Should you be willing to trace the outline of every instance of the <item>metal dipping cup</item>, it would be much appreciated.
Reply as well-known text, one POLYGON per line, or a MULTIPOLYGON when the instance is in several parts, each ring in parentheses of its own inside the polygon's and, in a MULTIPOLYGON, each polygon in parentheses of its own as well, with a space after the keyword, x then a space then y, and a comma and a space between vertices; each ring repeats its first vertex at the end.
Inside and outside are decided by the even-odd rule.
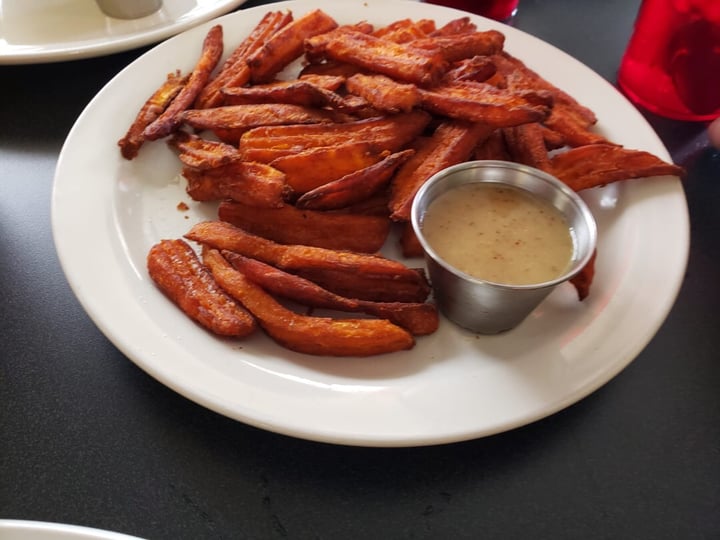
POLYGON ((162 7, 162 0, 95 0, 98 7, 108 16, 121 19, 134 19, 144 17, 156 12, 162 7))
POLYGON ((439 310, 451 321, 464 328, 480 334, 495 334, 512 329, 524 320, 555 287, 576 275, 590 259, 596 247, 597 229, 595 221, 589 209, 579 196, 559 180, 543 171, 516 163, 489 160, 467 162, 444 169, 433 176, 424 184, 415 197, 411 212, 412 226, 424 250, 429 276, 439 310), (571 261, 566 272, 554 280, 530 285, 510 285, 481 280, 458 270, 439 257, 428 243, 423 234, 423 221, 427 208, 439 195, 460 185, 483 182, 508 185, 525 190, 548 202, 564 215, 569 225, 574 246, 571 261))

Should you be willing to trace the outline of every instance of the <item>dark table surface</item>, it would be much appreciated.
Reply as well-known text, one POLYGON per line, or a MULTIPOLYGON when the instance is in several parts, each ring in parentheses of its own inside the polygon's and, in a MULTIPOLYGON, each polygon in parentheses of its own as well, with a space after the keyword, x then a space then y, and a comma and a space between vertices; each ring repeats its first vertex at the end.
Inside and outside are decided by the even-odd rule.
MULTIPOLYGON (((687 167, 686 191, 691 219, 691 248, 686 277, 675 306, 653 340, 621 374, 578 404, 534 424, 485 439, 432 447, 384 449, 337 446, 289 438, 244 425, 196 405, 149 377, 112 345, 83 311, 61 271, 51 236, 50 201, 54 168, 62 143, 78 114, 108 80, 147 49, 100 58, 46 65, 0 66, 0 455, 0 518, 61 522, 112 530, 153 539, 204 538, 661 538, 720 539, 720 293, 720 153, 708 148, 703 126, 646 116, 677 161, 687 167)), ((638 6, 638 0, 522 0, 516 26, 568 52, 613 82, 638 6)))

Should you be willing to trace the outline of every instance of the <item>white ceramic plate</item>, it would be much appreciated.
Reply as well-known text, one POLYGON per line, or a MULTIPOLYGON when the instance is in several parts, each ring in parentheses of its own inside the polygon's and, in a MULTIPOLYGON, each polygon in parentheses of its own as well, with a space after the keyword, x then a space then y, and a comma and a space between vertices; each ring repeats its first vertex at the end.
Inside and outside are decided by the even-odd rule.
MULTIPOLYGON (((116 145, 144 100, 173 68, 191 69, 209 24, 173 38, 151 50, 118 74, 90 103, 70 133, 58 162, 52 207, 54 237, 62 264, 76 296, 102 331, 135 363, 166 385, 202 405, 243 422, 269 430, 318 441, 371 446, 411 446, 465 440, 501 432, 543 418, 583 398, 615 376, 644 348, 665 318, 679 290, 687 260, 689 229, 685 197, 677 177, 627 181, 585 194, 599 224, 598 268, 591 297, 579 304, 570 285, 558 288, 520 327, 503 335, 485 338, 469 334, 443 320, 437 334, 419 339, 412 351, 364 359, 312 357, 288 352, 260 333, 243 342, 217 339, 187 319, 154 287, 145 270, 145 254, 158 239, 180 237, 198 220, 216 218, 215 206, 190 202, 178 177, 179 162, 163 143, 148 144, 134 162, 123 161, 116 145), (176 209, 180 200, 189 203, 189 213, 176 209)), ((597 112, 600 131, 626 147, 648 150, 669 161, 667 151, 641 115, 607 81, 564 53, 525 33, 476 17, 479 28, 500 27, 507 35, 507 49, 597 112)), ((364 0, 327 3, 300 0, 272 5, 301 15, 319 5, 343 24, 365 19, 380 25, 408 16, 406 1, 364 0)), ((229 50, 248 33, 269 7, 265 6, 222 17, 229 50)), ((423 3, 412 5, 412 16, 446 22, 461 13, 423 3)))
POLYGON ((56 523, 19 520, 0 520, 0 537, 4 540, 141 540, 137 538, 118 533, 80 526, 56 523))
POLYGON ((131 20, 123 20, 105 16, 93 0, 0 0, 0 64, 23 64, 64 61, 104 55, 128 50, 160 41, 225 13, 244 3, 246 0, 164 0, 163 7, 157 12, 148 16, 131 20))

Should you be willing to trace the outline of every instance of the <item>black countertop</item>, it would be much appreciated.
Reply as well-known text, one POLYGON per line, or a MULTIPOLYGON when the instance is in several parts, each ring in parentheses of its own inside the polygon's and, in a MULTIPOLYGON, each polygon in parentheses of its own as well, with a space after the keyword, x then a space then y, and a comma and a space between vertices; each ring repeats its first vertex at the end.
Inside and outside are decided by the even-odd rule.
MULTIPOLYGON (((691 218, 691 248, 686 277, 675 306, 653 340, 621 374, 585 399, 555 415, 522 428, 483 439, 433 447, 385 449, 337 446, 295 439, 249 427, 198 406, 152 379, 121 354, 94 325, 73 295, 60 267, 51 236, 50 197, 57 156, 69 129, 86 104, 107 81, 146 49, 99 58, 47 65, 0 66, 0 426, 0 518, 69 523, 116 531, 151 539, 206 538, 663 538, 701 539, 720 538, 720 328, 717 315, 720 297, 720 153, 708 148, 703 125, 646 116, 677 161, 689 169, 684 183, 691 218)), ((515 26, 559 47, 613 82, 639 4, 638 0, 522 0, 515 26)), ((243 8, 265 3, 250 1, 243 8)))

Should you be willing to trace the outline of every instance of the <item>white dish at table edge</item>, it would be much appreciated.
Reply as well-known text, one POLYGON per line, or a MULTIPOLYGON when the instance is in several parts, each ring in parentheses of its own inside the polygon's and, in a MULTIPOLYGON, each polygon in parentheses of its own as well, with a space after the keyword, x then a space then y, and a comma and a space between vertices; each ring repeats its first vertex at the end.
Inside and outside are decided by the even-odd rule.
POLYGON ((247 0, 164 0, 163 7, 157 12, 141 18, 126 20, 109 17, 102 13, 93 0, 56 0, 50 4, 45 0, 18 0, 14 4, 15 16, 9 12, 8 1, 0 1, 0 64, 25 64, 57 62, 101 56, 124 51, 155 43, 226 13, 242 4, 247 0))
POLYGON ((0 521, 0 537, 4 540, 121 540, 142 540, 136 537, 110 531, 76 525, 48 522, 5 519, 0 521))
MULTIPOLYGON (((667 315, 680 288, 687 260, 689 230, 686 201, 678 178, 670 177, 626 181, 583 194, 599 224, 597 275, 589 298, 580 304, 571 285, 561 286, 519 327, 504 335, 480 337, 465 332, 443 319, 438 333, 420 339, 411 351, 370 358, 324 358, 296 354, 281 348, 260 332, 243 342, 218 339, 192 323, 155 288, 144 269, 148 249, 161 238, 179 238, 197 221, 216 218, 215 207, 190 202, 178 177, 178 160, 164 143, 147 144, 134 162, 122 161, 116 145, 137 111, 170 70, 191 70, 210 22, 159 45, 123 70, 88 105, 69 135, 58 162, 52 204, 53 232, 60 260, 74 293, 98 326, 125 355, 159 381, 192 400, 219 413, 260 428, 310 440, 364 446, 413 446, 461 441, 498 433, 547 417, 586 396, 617 375, 645 347, 667 315), (175 208, 181 200, 192 207, 186 214, 175 208)), ((598 129, 615 142, 671 159, 658 137, 634 107, 605 80, 563 52, 526 33, 474 16, 480 29, 499 28, 507 35, 506 49, 598 113, 598 129)), ((291 9, 297 17, 319 5, 342 24, 366 19, 380 26, 408 15, 406 2, 370 0, 331 3, 297 0, 248 9, 218 19, 225 29, 226 55, 269 10, 291 9)), ((413 5, 412 18, 432 18, 441 24, 464 13, 420 2, 413 5)), ((397 256, 393 242, 386 254, 397 256)))

